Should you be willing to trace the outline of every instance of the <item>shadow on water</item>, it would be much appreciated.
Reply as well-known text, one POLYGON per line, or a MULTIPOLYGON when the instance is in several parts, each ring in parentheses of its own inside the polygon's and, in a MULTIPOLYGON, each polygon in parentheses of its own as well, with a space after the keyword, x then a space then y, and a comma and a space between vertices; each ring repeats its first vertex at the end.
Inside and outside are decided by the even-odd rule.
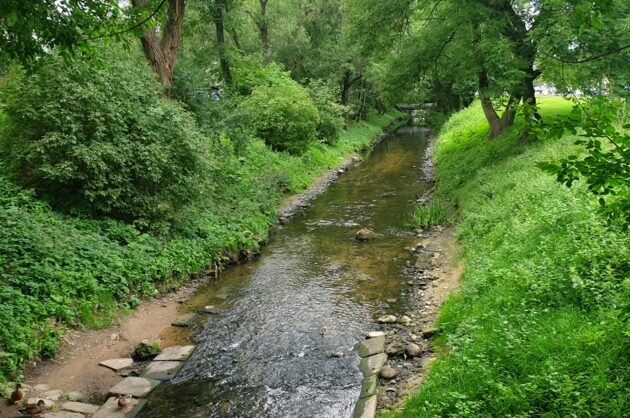
MULTIPOLYGON (((214 305, 220 312, 210 316, 196 337, 198 346, 185 366, 171 382, 164 384, 150 396, 141 417, 350 417, 359 394, 362 376, 358 367, 359 359, 352 349, 364 332, 374 328, 374 316, 386 306, 386 300, 401 297, 406 279, 406 262, 411 255, 403 248, 413 242, 407 224, 415 195, 428 188, 420 181, 428 131, 422 128, 404 127, 377 145, 366 162, 354 167, 313 202, 311 206, 279 231, 258 260, 229 270, 220 279, 198 293, 190 303, 197 306, 214 305), (381 236, 371 243, 358 243, 352 237, 361 226, 368 226, 381 236), (344 357, 331 357, 331 353, 344 353, 344 357), (326 335, 319 335, 324 326, 326 335)), ((403 313, 406 307, 399 303, 389 309, 392 313, 403 313)))

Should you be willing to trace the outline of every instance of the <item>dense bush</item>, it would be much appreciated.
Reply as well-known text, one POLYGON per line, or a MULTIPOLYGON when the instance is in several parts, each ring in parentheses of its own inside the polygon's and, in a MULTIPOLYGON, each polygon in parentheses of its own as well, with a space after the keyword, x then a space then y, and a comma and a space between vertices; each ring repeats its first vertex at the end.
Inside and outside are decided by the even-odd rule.
POLYGON ((13 179, 23 185, 34 188, 55 207, 79 213, 108 216, 145 225, 158 221, 171 220, 179 210, 200 195, 205 169, 204 140, 196 130, 193 119, 177 104, 162 98, 162 91, 149 69, 142 65, 110 64, 52 59, 40 65, 35 73, 27 75, 18 69, 12 71, 2 89, 2 101, 8 120, 1 134, 0 143, 13 179))
POLYGON ((319 123, 316 129, 318 139, 324 143, 331 145, 335 143, 338 139, 344 126, 344 106, 337 103, 339 92, 322 82, 311 82, 308 87, 309 96, 313 102, 317 109, 320 117, 319 123))
POLYGON ((309 145, 316 140, 316 129, 320 121, 317 109, 310 99, 306 90, 295 82, 289 79, 283 79, 276 82, 255 87, 251 95, 240 104, 239 109, 246 112, 248 120, 256 135, 262 139, 276 151, 286 151, 293 154, 302 154, 307 150, 309 145))

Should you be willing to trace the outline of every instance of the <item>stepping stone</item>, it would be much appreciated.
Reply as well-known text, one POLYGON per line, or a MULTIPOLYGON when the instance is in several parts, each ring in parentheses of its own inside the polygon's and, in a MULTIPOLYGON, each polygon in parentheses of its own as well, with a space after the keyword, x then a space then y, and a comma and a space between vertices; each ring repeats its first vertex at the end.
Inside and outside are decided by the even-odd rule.
POLYGON ((121 394, 126 395, 131 395, 135 397, 143 397, 147 395, 162 382, 157 380, 139 377, 128 377, 123 380, 111 388, 109 392, 117 395, 121 394))
POLYGON ((43 398, 48 399, 52 401, 58 401, 64 393, 60 390, 51 390, 44 392, 42 395, 43 398))
POLYGON ((360 368, 366 377, 367 376, 379 372, 384 365, 387 359, 387 354, 383 353, 380 353, 375 355, 367 357, 362 358, 360 364, 360 368))
POLYGON ((198 313, 190 313, 182 316, 178 318, 173 322, 171 324, 172 326, 177 327, 191 327, 194 323, 198 317, 198 313))
POLYGON ((376 354, 384 352, 385 336, 378 336, 364 341, 359 342, 356 346, 358 352, 360 357, 367 357, 376 354))
POLYGON ((85 414, 89 414, 90 415, 95 413, 99 409, 98 405, 70 401, 72 402, 66 402, 62 405, 61 409, 67 411, 85 414))
POLYGON ((377 400, 377 396, 373 394, 373 396, 366 398, 361 399, 357 402, 353 416, 353 418, 374 418, 376 413, 377 400))
POLYGON ((377 374, 372 374, 364 379, 363 382, 359 398, 364 398, 372 396, 376 394, 379 382, 377 374))
POLYGON ((48 391, 50 390, 50 386, 46 384, 38 384, 33 387, 33 388, 35 391, 42 392, 48 391))
POLYGON ((82 414, 74 412, 66 411, 61 411, 59 412, 53 412, 55 413, 47 412, 45 415, 46 418, 84 418, 86 417, 82 414))
POLYGON ((162 350, 160 354, 153 360, 157 361, 183 361, 187 359, 195 347, 194 345, 189 345, 185 346, 173 346, 162 350))
POLYGON ((91 418, 133 418, 140 411, 147 401, 144 399, 130 399, 132 409, 127 411, 121 410, 118 406, 118 397, 110 397, 107 401, 91 418))
POLYGON ((182 366, 182 362, 176 361, 154 361, 149 364, 145 369, 141 377, 160 380, 167 380, 174 376, 179 370, 182 366))
POLYGON ((117 372, 122 369, 129 367, 134 363, 133 359, 129 358, 120 358, 118 359, 112 359, 100 362, 99 365, 109 368, 117 372))
POLYGON ((29 406, 37 405, 37 404, 39 400, 43 400, 45 404, 45 408, 48 409, 54 408, 56 404, 55 403, 54 401, 47 399, 39 397, 30 397, 32 398, 28 398, 26 404, 29 406))

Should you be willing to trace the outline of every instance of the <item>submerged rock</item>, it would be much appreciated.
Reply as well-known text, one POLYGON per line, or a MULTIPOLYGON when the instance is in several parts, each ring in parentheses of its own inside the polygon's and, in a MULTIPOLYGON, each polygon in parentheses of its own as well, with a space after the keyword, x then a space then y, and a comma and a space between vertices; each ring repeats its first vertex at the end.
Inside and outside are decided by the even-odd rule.
POLYGON ((375 239, 376 237, 376 233, 370 229, 368 228, 361 228, 355 235, 355 239, 358 241, 370 241, 375 239))

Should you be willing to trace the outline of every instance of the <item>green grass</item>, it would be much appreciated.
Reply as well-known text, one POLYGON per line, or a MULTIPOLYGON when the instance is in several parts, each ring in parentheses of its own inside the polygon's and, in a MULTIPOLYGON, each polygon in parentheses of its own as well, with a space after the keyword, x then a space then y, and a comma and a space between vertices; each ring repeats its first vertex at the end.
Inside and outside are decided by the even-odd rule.
MULTIPOLYGON (((442 355, 432 367, 419 392, 409 399, 401 417, 626 417, 630 406, 630 239, 627 234, 606 223, 597 212, 597 203, 581 184, 568 189, 535 167, 536 162, 560 157, 576 151, 573 137, 567 136, 554 143, 517 144, 518 129, 513 129, 496 141, 488 141, 488 132, 480 106, 475 105, 451 117, 442 129, 437 148, 437 197, 447 199, 458 209, 457 231, 464 248, 466 265, 460 292, 451 296, 441 309, 438 324, 440 331, 436 344, 442 355)), ((569 111, 571 105, 559 99, 542 99, 543 117, 569 111)))
POLYGON ((449 215, 446 206, 438 199, 433 199, 426 204, 416 206, 415 210, 411 214, 412 222, 412 226, 418 228, 427 228, 431 226, 442 225, 447 225, 449 222, 449 215))
POLYGON ((207 200, 199 201, 180 216, 173 228, 160 236, 143 233, 126 224, 110 220, 84 219, 62 215, 54 211, 30 191, 19 188, 4 178, 0 167, 0 381, 16 378, 29 359, 38 356, 51 356, 58 349, 59 337, 66 327, 103 327, 159 290, 165 292, 178 286, 216 261, 224 261, 229 253, 258 248, 268 237, 269 228, 275 221, 275 213, 287 193, 282 191, 299 192, 309 186, 315 177, 340 163, 347 154, 364 150, 379 133, 397 117, 397 113, 375 116, 350 127, 333 147, 321 145, 313 146, 301 157, 273 152, 260 141, 253 140, 243 149, 236 151, 232 143, 224 138, 213 144, 215 164, 214 189, 207 200))

